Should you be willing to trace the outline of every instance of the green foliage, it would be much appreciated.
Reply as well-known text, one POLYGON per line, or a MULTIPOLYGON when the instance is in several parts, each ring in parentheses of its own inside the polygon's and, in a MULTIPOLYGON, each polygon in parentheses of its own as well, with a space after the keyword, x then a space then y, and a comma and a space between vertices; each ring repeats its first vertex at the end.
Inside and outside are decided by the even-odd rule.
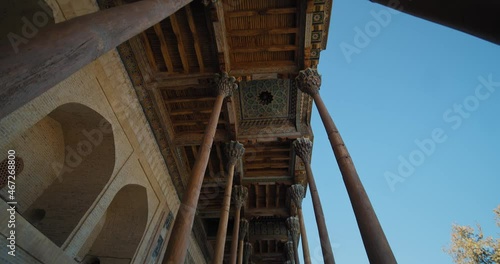
MULTIPOLYGON (((451 238, 451 245, 449 248, 445 248, 444 251, 452 257, 454 262, 458 264, 496 264, 500 263, 500 239, 495 239, 489 236, 485 238, 481 226, 477 224, 477 230, 472 227, 453 224, 451 238)), ((496 224, 500 228, 500 205, 493 210, 495 214, 496 224)))

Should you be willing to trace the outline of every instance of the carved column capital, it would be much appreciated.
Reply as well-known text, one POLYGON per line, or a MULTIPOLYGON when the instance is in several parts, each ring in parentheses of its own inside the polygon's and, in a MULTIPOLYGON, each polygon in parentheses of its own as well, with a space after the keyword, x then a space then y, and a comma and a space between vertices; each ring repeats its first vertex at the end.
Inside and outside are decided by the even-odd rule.
POLYGON ((202 0, 202 3, 206 6, 207 6, 211 3, 215 3, 218 1, 216 0, 202 0))
POLYGON ((303 185, 299 184, 295 184, 290 187, 290 194, 291 198, 297 207, 297 208, 301 209, 302 207, 302 201, 305 196, 305 189, 303 185))
POLYGON ((300 227, 299 218, 294 216, 292 216, 286 219, 286 223, 288 230, 290 230, 292 237, 293 241, 296 243, 298 243, 300 235, 300 227))
POLYGON ((238 88, 238 84, 236 82, 236 78, 232 76, 229 76, 227 72, 223 72, 215 75, 215 81, 217 85, 218 95, 222 95, 225 97, 230 97, 232 94, 233 90, 238 88))
POLYGON ((239 236, 239 240, 243 241, 247 235, 248 233, 249 228, 249 224, 248 220, 247 220, 243 218, 243 219, 240 220, 239 236))
POLYGON ((226 146, 226 154, 229 159, 228 163, 230 164, 228 165, 235 165, 238 160, 242 157, 245 151, 245 149, 242 144, 236 141, 230 141, 226 146))
POLYGON ((287 241, 285 244, 286 248, 286 252, 288 260, 291 264, 295 263, 294 258, 295 260, 295 255, 294 250, 295 250, 293 241, 287 241))
POLYGON ((245 202, 247 198, 248 194, 248 190, 246 187, 239 185, 235 185, 233 188, 232 194, 235 205, 235 208, 236 206, 237 210, 240 210, 242 206, 245 202))
POLYGON ((248 264, 250 263, 250 257, 252 253, 253 249, 253 247, 251 243, 249 242, 245 242, 244 246, 243 255, 243 263, 248 264))
POLYGON ((301 91, 310 95, 311 96, 315 94, 318 94, 320 89, 321 83, 321 74, 320 76, 316 69, 308 68, 307 69, 300 71, 298 76, 296 78, 296 82, 298 87, 301 91))
POLYGON ((310 164, 310 159, 312 151, 313 143, 308 139, 303 137, 296 139, 293 143, 294 149, 296 153, 303 161, 304 162, 310 164))

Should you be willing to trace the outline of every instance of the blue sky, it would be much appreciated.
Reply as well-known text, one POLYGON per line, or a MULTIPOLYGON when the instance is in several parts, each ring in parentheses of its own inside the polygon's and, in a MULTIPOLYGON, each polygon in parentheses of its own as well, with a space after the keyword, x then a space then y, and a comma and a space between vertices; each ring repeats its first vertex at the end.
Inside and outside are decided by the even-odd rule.
MULTIPOLYGON (((363 0, 334 0, 327 50, 322 51, 319 69, 323 79, 321 94, 348 148, 398 262, 405 264, 441 264, 452 263, 451 258, 441 249, 449 243, 452 223, 467 225, 481 224, 486 234, 495 236, 499 231, 494 222, 493 210, 500 202, 500 118, 500 84, 491 92, 483 85, 478 92, 483 99, 477 99, 476 88, 482 84, 481 78, 500 83, 500 50, 499 46, 455 30, 402 13, 391 13, 390 22, 383 27, 370 12, 380 13, 388 8, 363 0), (409 161, 411 152, 420 151, 415 141, 428 142, 437 128, 440 134, 434 148, 429 148, 423 157, 413 152, 414 171, 390 188, 385 176, 388 171, 398 175, 399 157, 409 161), (357 27, 364 32, 367 24, 372 27, 370 41, 349 56, 341 48, 350 45, 354 47, 357 27), (378 33, 374 22, 381 26, 378 33)), ((322 202, 337 263, 363 264, 368 262, 347 193, 319 116, 314 106, 312 124, 315 135, 312 165, 322 202)), ((320 246, 309 192, 303 204, 311 254, 314 263, 322 263, 320 246)))

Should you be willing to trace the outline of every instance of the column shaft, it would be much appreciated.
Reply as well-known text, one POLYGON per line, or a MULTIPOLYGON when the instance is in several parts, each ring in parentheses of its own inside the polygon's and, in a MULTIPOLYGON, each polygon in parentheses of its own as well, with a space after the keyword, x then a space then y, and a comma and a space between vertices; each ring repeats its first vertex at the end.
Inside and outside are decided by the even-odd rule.
POLYGON ((334 257, 330 241, 323 211, 321 203, 312 170, 309 162, 304 162, 305 167, 309 185, 309 189, 311 194, 312 202, 318 229, 324 262, 326 264, 335 264, 334 257))
POLYGON ((197 205, 203 180, 215 134, 218 120, 225 95, 219 94, 216 99, 209 121, 204 134, 203 140, 190 176, 188 184, 181 203, 173 226, 172 231, 163 262, 165 264, 174 264, 183 263, 186 255, 197 205))
POLYGON ((324 125, 344 181, 353 208, 363 241, 370 263, 379 264, 393 264, 397 263, 389 244, 384 233, 364 188, 360 180, 348 151, 319 93, 312 94, 324 125))
POLYGON ((244 263, 243 262, 243 259, 244 241, 242 240, 239 241, 238 258, 237 263, 240 264, 244 263))
POLYGON ((294 253, 295 263, 298 264, 300 264, 300 261, 298 251, 298 240, 297 242, 294 238, 293 242, 294 244, 294 250, 295 248, 294 253))
POLYGON ((302 210, 301 208, 297 208, 299 219, 301 231, 302 242, 302 246, 304 259, 304 263, 307 264, 311 264, 310 252, 309 251, 308 242, 304 220, 302 210))
POLYGON ((72 74, 110 50, 164 19, 192 1, 192 0, 146 0, 124 5, 82 16, 50 26, 42 30, 26 44, 20 45, 18 51, 9 46, 0 47, 0 119, 37 97, 72 74))
POLYGON ((235 217, 234 221, 232 237, 230 254, 230 264, 236 264, 237 258, 238 239, 239 233, 240 218, 241 208, 237 208, 236 212, 235 213, 235 217))
POLYGON ((235 164, 231 164, 229 168, 229 173, 226 184, 223 202, 220 215, 220 219, 218 229, 216 240, 216 248, 214 254, 213 263, 216 264, 223 263, 225 243, 226 241, 227 227, 229 215, 231 199, 231 194, 233 186, 233 179, 235 164))

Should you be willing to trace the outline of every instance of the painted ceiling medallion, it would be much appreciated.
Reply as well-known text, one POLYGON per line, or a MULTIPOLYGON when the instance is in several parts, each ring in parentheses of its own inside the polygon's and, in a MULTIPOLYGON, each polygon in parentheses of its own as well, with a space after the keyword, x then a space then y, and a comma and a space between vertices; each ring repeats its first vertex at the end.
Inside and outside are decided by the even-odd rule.
POLYGON ((273 100, 273 96, 270 92, 266 91, 264 91, 259 94, 259 100, 262 105, 269 105, 273 100))
POLYGON ((242 119, 262 119, 287 118, 289 114, 290 80, 278 79, 272 79, 268 80, 260 80, 245 82, 240 91, 240 98, 242 115, 242 119))

